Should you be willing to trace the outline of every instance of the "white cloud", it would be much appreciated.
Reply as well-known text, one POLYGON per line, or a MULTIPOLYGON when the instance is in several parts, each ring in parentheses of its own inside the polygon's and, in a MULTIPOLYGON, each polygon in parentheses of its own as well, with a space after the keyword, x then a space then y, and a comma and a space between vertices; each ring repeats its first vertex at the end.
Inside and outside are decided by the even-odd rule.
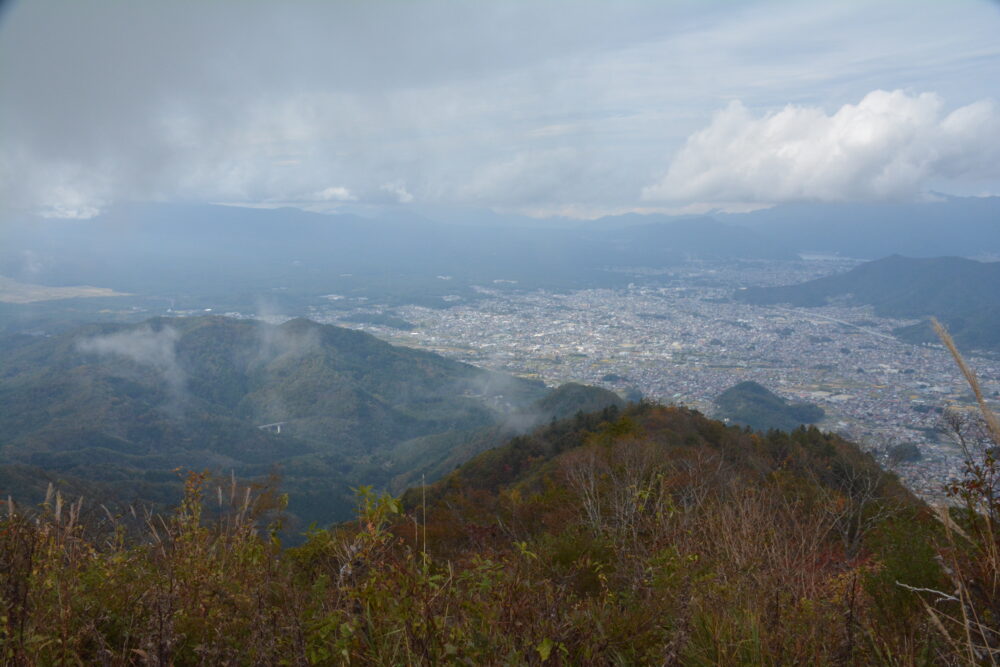
POLYGON ((82 352, 105 356, 112 355, 124 357, 138 364, 153 368, 161 374, 171 390, 179 395, 185 380, 185 374, 177 360, 176 351, 176 344, 180 334, 170 326, 154 331, 151 327, 145 325, 139 328, 80 340, 76 347, 82 352))
POLYGON ((945 179, 985 180, 1000 177, 1000 111, 992 102, 980 101, 945 114, 943 99, 931 92, 912 96, 903 91, 876 90, 866 95, 857 105, 847 104, 831 115, 816 107, 790 105, 777 112, 756 116, 737 100, 715 115, 708 126, 692 135, 675 156, 664 178, 642 190, 642 198, 647 201, 714 201, 777 202, 801 200, 839 201, 856 200, 907 199, 918 198, 931 183, 945 179))
POLYGON ((316 194, 316 198, 322 201, 339 201, 343 202, 352 201, 356 201, 357 197, 353 196, 348 188, 340 186, 332 186, 321 191, 316 194))
MULTIPOLYGON (((0 218, 9 210, 45 211, 51 215, 86 215, 120 201, 224 201, 252 205, 283 202, 311 209, 413 202, 518 209, 579 210, 582 214, 635 208, 642 189, 663 173, 664 161, 726 101, 738 98, 755 114, 787 103, 833 110, 876 89, 934 90, 955 107, 989 97, 1000 100, 1000 15, 990 3, 973 0, 921 4, 903 0, 814 4, 764 0, 735 3, 694 1, 608 3, 602 0, 475 3, 429 0, 416 3, 370 2, 208 3, 195 22, 183 5, 92 0, 86 3, 16 2, 0 25, 0 218)), ((972 171, 981 158, 953 154, 941 171, 972 171)), ((996 184, 962 183, 965 193, 997 188, 996 184)), ((972 128, 974 120, 957 115, 955 123, 972 128)), ((668 202, 662 209, 703 202, 668 202)))
POLYGON ((67 204, 60 202, 50 202, 49 204, 40 208, 38 214, 44 218, 75 219, 90 219, 100 214, 102 210, 99 205, 91 205, 87 204, 81 205, 67 204))
POLYGON ((404 204, 412 202, 414 198, 412 194, 407 190, 404 183, 400 181, 391 182, 383 184, 380 188, 381 190, 394 196, 397 201, 404 204))

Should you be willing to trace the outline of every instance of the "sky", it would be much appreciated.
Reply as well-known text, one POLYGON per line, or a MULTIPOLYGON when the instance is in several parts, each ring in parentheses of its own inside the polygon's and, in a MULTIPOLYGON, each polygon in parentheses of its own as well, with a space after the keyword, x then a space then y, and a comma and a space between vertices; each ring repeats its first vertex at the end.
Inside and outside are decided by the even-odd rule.
POLYGON ((621 212, 745 210, 794 201, 921 201, 943 194, 1000 195, 1000 4, 989 0, 796 2, 457 0, 258 1, 13 0, 0 9, 0 217, 26 212, 48 217, 87 218, 121 202, 210 202, 257 206, 291 205, 319 211, 430 206, 475 207, 540 216, 594 217, 621 212))

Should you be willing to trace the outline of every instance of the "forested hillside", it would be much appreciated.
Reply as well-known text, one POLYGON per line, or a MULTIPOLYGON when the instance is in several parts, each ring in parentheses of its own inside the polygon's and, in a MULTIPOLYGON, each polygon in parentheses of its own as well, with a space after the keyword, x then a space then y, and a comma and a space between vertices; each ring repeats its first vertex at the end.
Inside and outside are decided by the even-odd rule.
POLYGON ((324 523, 349 517, 352 505, 351 487, 364 483, 383 486, 398 476, 419 481, 422 474, 431 479, 520 430, 575 410, 599 408, 621 399, 602 390, 581 387, 554 395, 541 383, 483 370, 429 353, 389 345, 365 333, 296 319, 277 326, 251 321, 216 317, 154 319, 140 325, 93 325, 56 337, 16 336, 0 339, 0 491, 38 500, 50 479, 108 503, 138 500, 173 504, 179 499, 178 467, 256 477, 277 473, 293 499, 291 509, 304 520, 324 523))
MULTIPOLYGON (((88 512, 88 507, 52 494, 38 514, 13 505, 0 514, 0 583, 5 593, 1 640, 5 658, 21 665, 66 662, 148 663, 385 664, 963 664, 963 628, 956 603, 919 590, 948 590, 976 557, 977 538, 947 538, 932 512, 852 444, 813 429, 760 435, 712 421, 690 410, 639 404, 623 410, 612 408, 555 422, 480 455, 434 486, 409 491, 401 501, 360 489, 357 522, 310 533, 304 545, 284 550, 263 526, 280 518, 281 499, 266 489, 246 489, 235 481, 189 476, 184 504, 164 519, 88 512)), ((955 514, 956 530, 977 537, 974 515, 955 514)), ((993 599, 981 590, 971 604, 993 599)))
POLYGON ((821 407, 810 403, 789 403, 756 382, 745 381, 731 387, 720 394, 714 401, 716 408, 714 417, 763 431, 773 429, 790 431, 802 425, 816 424, 826 415, 821 407))

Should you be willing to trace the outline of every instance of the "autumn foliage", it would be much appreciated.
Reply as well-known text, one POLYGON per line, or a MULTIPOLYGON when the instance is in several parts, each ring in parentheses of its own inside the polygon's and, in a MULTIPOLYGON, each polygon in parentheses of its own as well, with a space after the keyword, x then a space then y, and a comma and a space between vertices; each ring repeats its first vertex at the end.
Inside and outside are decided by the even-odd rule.
POLYGON ((946 540, 935 514, 851 444, 813 429, 761 434, 722 425, 687 409, 642 404, 565 419, 486 452, 431 487, 413 489, 399 499, 360 488, 357 521, 328 529, 312 529, 298 547, 283 547, 279 541, 282 499, 269 485, 255 487, 192 473, 182 505, 169 517, 132 512, 87 515, 86 502, 67 502, 55 491, 39 510, 8 506, 0 520, 0 642, 3 664, 663 664, 962 664, 963 658, 936 628, 926 604, 947 615, 961 613, 957 602, 931 599, 918 591, 947 589, 949 580, 936 557, 946 540))

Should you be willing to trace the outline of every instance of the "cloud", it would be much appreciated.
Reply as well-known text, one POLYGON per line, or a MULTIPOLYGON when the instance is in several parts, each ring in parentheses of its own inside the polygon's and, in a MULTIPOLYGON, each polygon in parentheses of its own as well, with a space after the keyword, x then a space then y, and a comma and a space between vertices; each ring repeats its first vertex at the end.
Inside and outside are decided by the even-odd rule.
POLYGON ((322 201, 339 201, 341 202, 356 201, 357 198, 351 194, 350 190, 345 187, 339 186, 335 186, 333 187, 329 187, 317 193, 316 198, 322 201))
POLYGON ((404 183, 400 181, 397 181, 383 184, 380 189, 394 197, 398 203, 409 203, 413 201, 413 195, 409 192, 407 190, 404 183))
POLYGON ((913 95, 900 91, 873 90, 857 104, 846 104, 830 115, 818 107, 789 105, 779 111, 757 116, 737 100, 715 115, 708 126, 692 135, 671 162, 665 177, 641 191, 645 201, 778 202, 805 200, 829 201, 909 199, 920 197, 931 183, 944 179, 986 180, 1000 177, 1000 109, 990 101, 979 101, 945 114, 943 99, 932 93, 913 95))
POLYGON ((601 0, 458 2, 453 0, 253 3, 225 0, 198 4, 197 21, 185 3, 15 2, 0 21, 0 217, 12 210, 82 218, 120 201, 221 201, 249 205, 275 202, 331 211, 342 204, 342 187, 357 206, 411 203, 590 212, 635 208, 640 191, 664 172, 665 160, 726 101, 739 98, 754 114, 788 103, 833 110, 876 89, 935 90, 957 107, 989 96, 1000 100, 1000 15, 990 3, 962 0, 945 3, 882 2, 794 3, 766 0, 737 3, 694 0, 607 3, 601 0))
POLYGON ((255 363, 267 364, 279 359, 287 360, 302 357, 319 349, 321 344, 320 337, 317 329, 311 325, 306 327, 290 325, 286 322, 281 325, 271 324, 266 320, 276 321, 281 316, 269 316, 258 313, 259 320, 257 324, 255 347, 251 356, 255 363))
POLYGON ((22 271, 25 275, 33 277, 38 275, 45 267, 45 263, 39 255, 35 251, 28 249, 23 249, 20 254, 22 271))
POLYGON ((154 331, 148 324, 139 328, 81 340, 77 344, 77 349, 83 352, 106 356, 116 355, 126 358, 138 364, 152 368, 161 374, 174 396, 179 397, 183 389, 186 375, 178 362, 176 354, 176 342, 180 336, 176 330, 168 326, 154 331))
POLYGON ((46 218, 77 219, 87 219, 97 216, 106 204, 105 200, 97 193, 62 183, 58 183, 46 189, 44 196, 44 204, 37 210, 40 216, 46 218))

